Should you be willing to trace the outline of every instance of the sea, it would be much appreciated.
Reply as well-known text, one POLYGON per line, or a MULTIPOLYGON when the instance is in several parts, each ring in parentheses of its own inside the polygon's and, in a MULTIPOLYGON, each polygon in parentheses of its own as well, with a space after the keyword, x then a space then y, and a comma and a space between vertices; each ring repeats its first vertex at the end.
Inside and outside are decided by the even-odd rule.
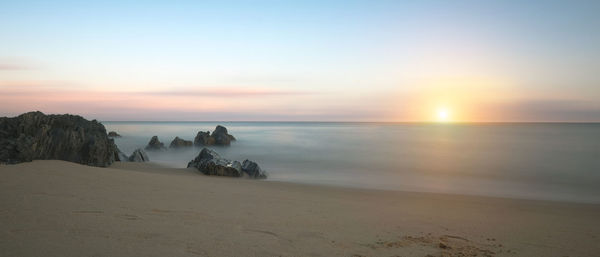
MULTIPOLYGON (((269 173, 267 180, 384 190, 457 194, 587 203, 600 203, 600 123, 347 123, 325 122, 141 122, 108 121, 102 122, 109 131, 115 131, 123 136, 114 140, 125 154, 130 154, 137 148, 144 148, 155 134, 167 147, 176 136, 193 141, 198 131, 213 131, 217 125, 223 125, 238 139, 229 146, 210 146, 224 158, 241 161, 248 159, 256 162, 269 173)), ((186 168, 188 162, 197 156, 202 147, 192 147, 184 149, 172 149, 156 152, 148 152, 151 162, 171 167, 186 168)))

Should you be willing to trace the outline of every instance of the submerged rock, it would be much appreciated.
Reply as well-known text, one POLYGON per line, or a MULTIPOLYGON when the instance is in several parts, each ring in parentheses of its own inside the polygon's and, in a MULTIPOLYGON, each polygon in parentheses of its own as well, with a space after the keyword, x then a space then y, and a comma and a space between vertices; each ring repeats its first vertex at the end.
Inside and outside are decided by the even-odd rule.
POLYGON ((204 131, 199 131, 197 134, 197 135, 194 140, 194 145, 197 146, 205 146, 214 145, 215 141, 213 137, 210 136, 210 132, 209 131, 203 132, 204 131))
POLYGON ((193 146, 193 145, 192 141, 184 140, 178 137, 176 137, 170 144, 169 148, 173 148, 188 147, 193 146))
POLYGON ((220 125, 218 125, 212 133, 211 135, 215 140, 215 144, 218 145, 230 145, 230 142, 237 140, 232 135, 228 134, 228 132, 226 128, 220 125))
POLYGON ((201 172, 206 175, 226 176, 235 177, 240 177, 244 174, 241 169, 241 164, 237 161, 233 161, 222 158, 219 154, 212 150, 207 148, 203 148, 197 157, 193 160, 188 163, 188 168, 193 167, 201 172))
POLYGON ((197 169, 204 174, 207 175, 228 176, 233 177, 246 177, 258 179, 266 178, 267 176, 265 172, 259 167, 257 163, 247 160, 246 159, 242 165, 237 161, 233 161, 222 158, 219 154, 212 150, 204 147, 196 158, 188 163, 188 168, 193 167, 197 169))
POLYGON ((227 130, 224 126, 218 125, 212 133, 212 135, 208 130, 207 132, 199 131, 196 136, 194 140, 194 145, 197 146, 224 145, 230 145, 231 141, 236 141, 235 137, 229 134, 227 130))
POLYGON ((120 137, 122 136, 117 133, 118 132, 112 131, 111 131, 108 133, 108 137, 120 137))
POLYGON ((262 170, 258 164, 252 161, 246 159, 246 160, 243 161, 241 169, 244 172, 251 178, 263 179, 267 177, 267 176, 266 172, 262 170))
POLYGON ((131 162, 147 162, 150 160, 145 151, 144 150, 137 148, 128 159, 131 162))
POLYGON ((145 146, 145 150, 151 150, 149 151, 156 150, 162 150, 166 149, 163 143, 159 141, 158 137, 157 136, 153 136, 146 147, 145 146))
POLYGON ((103 125, 95 120, 89 121, 80 116, 67 114, 61 115, 46 115, 39 111, 22 114, 16 117, 0 117, 0 163, 12 164, 41 159, 52 159, 68 161, 93 166, 106 167, 113 163, 118 155, 116 146, 113 140, 109 138, 103 125))

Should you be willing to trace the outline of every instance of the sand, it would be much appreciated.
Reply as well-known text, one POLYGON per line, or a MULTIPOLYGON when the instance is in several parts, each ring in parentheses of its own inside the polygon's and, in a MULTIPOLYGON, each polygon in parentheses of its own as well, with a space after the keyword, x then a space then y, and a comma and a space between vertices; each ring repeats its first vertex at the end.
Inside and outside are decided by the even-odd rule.
POLYGON ((0 256, 387 256, 534 256, 600 256, 600 205, 566 203, 467 196, 356 189, 205 176, 188 169, 170 169, 150 164, 132 163, 118 163, 109 168, 98 168, 60 161, 35 161, 31 163, 0 166, 0 256))

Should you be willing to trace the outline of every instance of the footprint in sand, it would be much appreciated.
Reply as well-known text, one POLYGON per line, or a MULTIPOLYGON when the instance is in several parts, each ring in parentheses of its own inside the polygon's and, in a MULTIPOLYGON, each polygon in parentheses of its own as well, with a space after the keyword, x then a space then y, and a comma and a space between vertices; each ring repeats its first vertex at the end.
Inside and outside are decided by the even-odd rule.
POLYGON ((244 228, 242 231, 245 232, 255 233, 267 235, 283 241, 291 243, 293 241, 285 238, 277 234, 277 233, 265 230, 249 229, 244 228))
POLYGON ((156 213, 174 213, 177 211, 172 210, 158 209, 152 209, 151 212, 156 213))
POLYGON ((127 214, 119 214, 115 215, 115 217, 124 219, 129 220, 136 220, 140 219, 140 217, 135 215, 127 214))
POLYGON ((104 212, 105 211, 97 210, 73 210, 72 213, 77 214, 103 214, 104 212))
MULTIPOLYGON (((389 241, 379 240, 373 244, 367 246, 373 249, 381 249, 398 248, 412 246, 416 244, 425 247, 431 248, 439 251, 439 256, 479 256, 490 257, 495 256, 496 252, 495 251, 500 247, 502 247, 501 244, 484 244, 471 241, 463 237, 451 235, 444 235, 436 237, 428 234, 427 236, 404 236, 399 240, 389 241)), ((432 257, 437 255, 427 255, 432 257)))

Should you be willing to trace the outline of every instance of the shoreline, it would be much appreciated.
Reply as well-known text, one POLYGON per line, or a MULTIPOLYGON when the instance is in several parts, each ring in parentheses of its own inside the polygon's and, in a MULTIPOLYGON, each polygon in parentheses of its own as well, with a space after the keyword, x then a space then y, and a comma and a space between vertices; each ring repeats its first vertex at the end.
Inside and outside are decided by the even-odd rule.
POLYGON ((495 197, 356 188, 277 181, 262 181, 205 176, 186 169, 164 167, 154 163, 118 163, 108 168, 97 168, 61 161, 36 161, 0 167, 0 232, 1 256, 74 256, 87 255, 110 256, 305 256, 455 256, 475 253, 483 256, 592 256, 600 251, 600 204, 502 198, 495 197))
MULTIPOLYGON (((544 202, 571 204, 596 205, 600 205, 600 198, 598 202, 565 200, 549 199, 545 199, 532 197, 530 198, 505 196, 499 195, 486 195, 461 193, 422 191, 380 188, 357 185, 351 185, 339 183, 328 183, 297 181, 272 179, 268 177, 262 180, 271 183, 275 183, 294 184, 308 186, 328 187, 335 188, 357 190, 390 192, 423 194, 444 195, 462 197, 477 197, 523 201, 544 202)), ((202 174, 193 169, 174 167, 167 164, 151 161, 147 162, 141 163, 133 163, 132 166, 127 166, 127 162, 115 162, 110 168, 129 170, 139 170, 139 166, 143 166, 151 170, 168 170, 176 172, 188 172, 203 176, 202 174)))
POLYGON ((314 186, 330 188, 348 189, 353 190, 377 191, 393 193, 395 192, 405 194, 414 194, 437 195, 452 197, 459 197, 488 198, 502 200, 537 202, 546 202, 560 204, 591 205, 600 205, 600 202, 575 201, 548 199, 528 198, 524 198, 496 195, 482 195, 474 194, 456 193, 442 192, 420 191, 414 191, 395 189, 389 189, 377 188, 365 186, 337 184, 319 183, 296 181, 270 180, 267 178, 265 181, 272 183, 294 184, 306 186, 314 186))

